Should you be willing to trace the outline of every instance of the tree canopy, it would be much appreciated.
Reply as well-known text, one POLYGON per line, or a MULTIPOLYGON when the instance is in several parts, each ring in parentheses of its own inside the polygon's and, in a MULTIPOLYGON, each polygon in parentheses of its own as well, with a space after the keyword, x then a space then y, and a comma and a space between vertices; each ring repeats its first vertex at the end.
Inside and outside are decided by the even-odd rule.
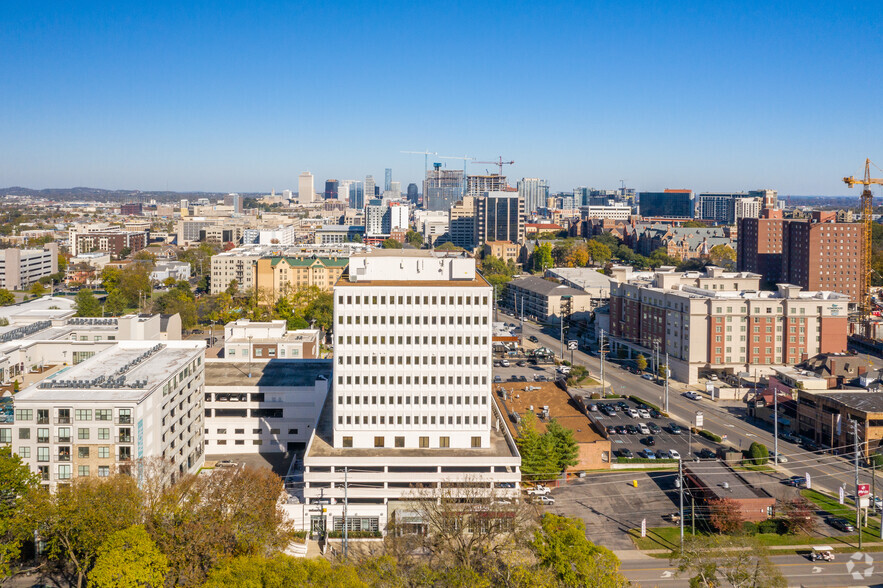
POLYGON ((92 291, 88 289, 81 289, 77 294, 75 298, 75 304, 78 317, 96 317, 100 316, 102 312, 100 304, 92 291))

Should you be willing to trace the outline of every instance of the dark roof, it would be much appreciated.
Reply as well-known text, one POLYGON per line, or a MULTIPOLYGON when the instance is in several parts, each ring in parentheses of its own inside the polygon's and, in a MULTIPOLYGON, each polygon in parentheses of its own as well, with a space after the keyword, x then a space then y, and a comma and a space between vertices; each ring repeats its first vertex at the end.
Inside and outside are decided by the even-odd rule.
POLYGON ((280 387, 284 386, 303 387, 313 386, 318 377, 322 376, 330 380, 332 372, 332 360, 274 359, 266 362, 234 362, 222 361, 205 363, 205 378, 207 386, 238 386, 242 385, 255 386, 280 387))
POLYGON ((685 462, 684 470, 708 492, 715 495, 717 499, 755 499, 760 498, 774 500, 771 495, 764 490, 750 486, 745 479, 721 461, 704 461, 700 462, 685 462))
POLYGON ((509 284, 537 294, 548 296, 586 295, 586 292, 562 285, 556 282, 547 280, 543 278, 535 276, 529 276, 512 280, 509 284))
POLYGON ((864 391, 853 391, 849 392, 834 391, 830 392, 814 392, 814 395, 829 398, 845 407, 867 413, 883 413, 883 394, 878 392, 864 391))

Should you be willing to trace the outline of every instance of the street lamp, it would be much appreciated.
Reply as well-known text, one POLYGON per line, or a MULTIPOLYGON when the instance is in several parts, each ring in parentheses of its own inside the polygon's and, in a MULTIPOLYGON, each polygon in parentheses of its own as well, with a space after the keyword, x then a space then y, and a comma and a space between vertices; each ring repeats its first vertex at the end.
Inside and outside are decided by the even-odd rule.
POLYGON ((251 366, 252 360, 252 343, 253 335, 248 335, 248 354, 249 370, 248 377, 251 378, 252 376, 252 370, 251 366))

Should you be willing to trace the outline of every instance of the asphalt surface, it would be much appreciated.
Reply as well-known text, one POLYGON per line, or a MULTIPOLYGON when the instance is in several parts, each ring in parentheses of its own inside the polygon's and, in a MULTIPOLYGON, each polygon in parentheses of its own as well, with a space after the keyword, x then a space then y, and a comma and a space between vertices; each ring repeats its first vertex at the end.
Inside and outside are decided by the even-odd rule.
MULTIPOLYGON (((784 555, 771 557, 772 561, 786 577, 789 586, 821 586, 828 587, 851 586, 883 586, 883 554, 878 553, 860 554, 854 561, 851 554, 836 554, 834 562, 812 562, 802 555, 784 555), (866 563, 865 554, 872 558, 870 564, 866 563)), ((689 586, 689 579, 688 575, 678 576, 676 567, 669 564, 667 559, 648 558, 638 559, 627 559, 622 562, 621 571, 635 585, 645 587, 653 586, 674 587, 689 586)))

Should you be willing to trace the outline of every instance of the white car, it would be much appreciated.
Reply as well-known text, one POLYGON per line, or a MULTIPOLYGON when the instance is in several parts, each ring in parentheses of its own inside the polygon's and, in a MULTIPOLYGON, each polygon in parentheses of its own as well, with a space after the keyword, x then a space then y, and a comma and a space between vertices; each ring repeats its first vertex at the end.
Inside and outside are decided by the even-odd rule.
POLYGON ((692 391, 689 391, 684 393, 685 397, 692 400, 697 401, 701 399, 701 395, 696 392, 692 391))
POLYGON ((628 416, 632 418, 639 418, 639 414, 638 411, 630 407, 627 411, 628 416))
POLYGON ((649 411, 645 409, 638 409, 638 411, 640 418, 649 419, 651 418, 649 411))
POLYGON ((558 372, 562 374, 569 374, 571 370, 571 366, 559 366, 557 369, 558 372))
POLYGON ((769 455, 772 460, 776 463, 786 463, 789 461, 788 460, 784 455, 780 454, 777 455, 774 451, 769 451, 769 455))
POLYGON ((641 434, 648 435, 652 434, 651 433, 651 432, 647 425, 643 423, 642 423, 638 425, 638 429, 640 430, 641 434))
POLYGON ((551 497, 544 495, 540 495, 535 498, 534 501, 540 504, 545 505, 551 505, 555 504, 555 499, 551 497))
POLYGON ((541 484, 539 484, 534 487, 527 490, 527 495, 542 496, 548 495, 551 491, 549 488, 541 484))
POLYGON ((504 359, 500 361, 500 365, 503 367, 508 367, 510 366, 510 362, 508 360, 504 359))
POLYGON ((678 451, 674 450, 670 450, 669 453, 670 454, 672 459, 676 459, 680 461, 681 457, 678 451))

